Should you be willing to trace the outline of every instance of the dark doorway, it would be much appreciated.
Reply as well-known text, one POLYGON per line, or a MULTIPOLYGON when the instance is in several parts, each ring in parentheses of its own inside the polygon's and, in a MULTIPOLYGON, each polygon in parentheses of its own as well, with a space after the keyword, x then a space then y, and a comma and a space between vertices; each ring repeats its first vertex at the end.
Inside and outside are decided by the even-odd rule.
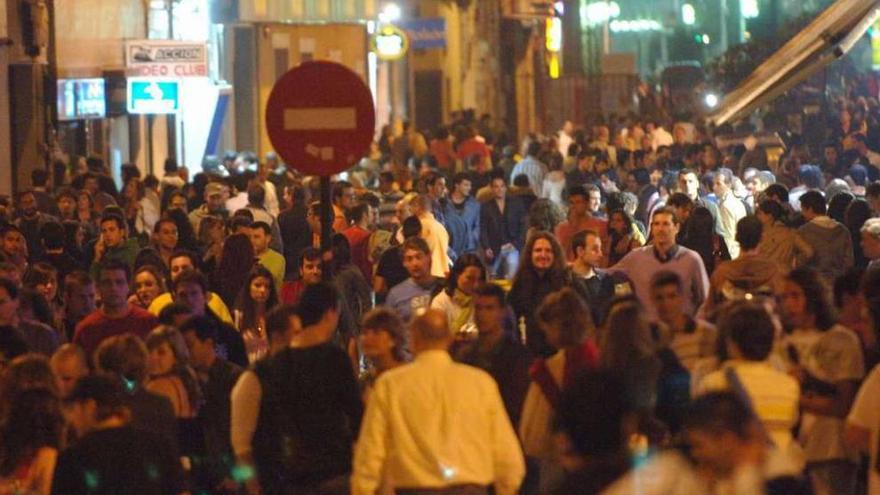
POLYGON ((415 118, 416 128, 420 131, 430 130, 432 131, 442 123, 443 94, 443 78, 442 71, 416 71, 414 75, 415 97, 415 118))

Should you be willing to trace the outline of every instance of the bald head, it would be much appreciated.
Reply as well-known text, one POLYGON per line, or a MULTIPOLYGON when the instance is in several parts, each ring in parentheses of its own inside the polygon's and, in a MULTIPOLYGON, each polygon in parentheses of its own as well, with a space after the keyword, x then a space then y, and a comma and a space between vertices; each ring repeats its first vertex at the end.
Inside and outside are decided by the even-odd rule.
POLYGON ((410 331, 412 346, 416 354, 428 350, 447 350, 452 340, 452 335, 449 329, 446 314, 440 311, 435 309, 429 309, 414 319, 410 325, 410 331))

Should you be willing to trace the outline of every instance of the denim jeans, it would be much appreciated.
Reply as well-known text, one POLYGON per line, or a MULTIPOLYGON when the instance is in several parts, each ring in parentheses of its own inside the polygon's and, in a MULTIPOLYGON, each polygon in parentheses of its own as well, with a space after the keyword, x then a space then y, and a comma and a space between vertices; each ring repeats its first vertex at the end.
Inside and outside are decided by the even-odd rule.
POLYGON ((495 254, 491 267, 493 278, 503 278, 512 280, 518 268, 519 262, 519 251, 514 247, 502 248, 500 252, 495 254))

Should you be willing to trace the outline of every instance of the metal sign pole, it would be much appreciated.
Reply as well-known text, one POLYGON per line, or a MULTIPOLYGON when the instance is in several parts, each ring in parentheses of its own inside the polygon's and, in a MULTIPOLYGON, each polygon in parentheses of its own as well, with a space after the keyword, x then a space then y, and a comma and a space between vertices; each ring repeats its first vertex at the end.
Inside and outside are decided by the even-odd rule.
MULTIPOLYGON (((320 195, 321 217, 321 247, 322 257, 331 250, 331 245, 332 227, 334 216, 331 200, 331 184, 329 176, 322 176, 320 180, 320 195)), ((331 276, 330 270, 325 267, 323 270, 323 276, 325 280, 329 280, 331 276)))

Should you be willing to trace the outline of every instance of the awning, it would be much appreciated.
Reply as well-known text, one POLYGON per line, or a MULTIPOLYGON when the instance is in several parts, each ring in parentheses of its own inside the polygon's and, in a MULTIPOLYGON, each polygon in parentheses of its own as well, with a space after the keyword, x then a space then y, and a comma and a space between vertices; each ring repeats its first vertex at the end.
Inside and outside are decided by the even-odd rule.
POLYGON ((718 125, 746 116, 758 107, 771 101, 786 91, 807 79, 828 64, 845 55, 880 17, 880 0, 837 0, 804 29, 790 40, 762 64, 734 90, 724 97, 718 109, 709 118, 709 122, 718 125))

